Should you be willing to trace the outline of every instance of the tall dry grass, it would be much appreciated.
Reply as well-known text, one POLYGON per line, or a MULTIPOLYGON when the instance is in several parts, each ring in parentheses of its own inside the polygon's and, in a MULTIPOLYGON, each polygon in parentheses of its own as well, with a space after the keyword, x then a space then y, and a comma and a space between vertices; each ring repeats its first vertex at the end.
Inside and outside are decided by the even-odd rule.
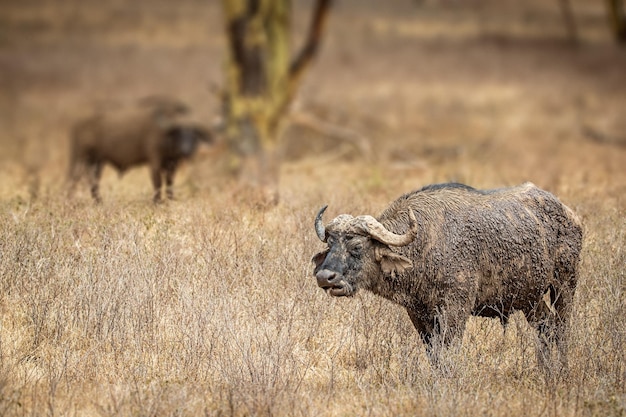
MULTIPOLYGON (((356 415, 624 415, 626 404, 625 246, 626 221, 620 209, 583 199, 577 207, 585 219, 586 233, 580 280, 570 331, 570 373, 558 381, 547 380, 534 359, 535 336, 522 317, 517 315, 505 333, 496 320, 471 319, 461 347, 444 358, 445 373, 431 367, 420 341, 403 309, 364 292, 351 299, 331 299, 318 289, 311 275, 310 257, 321 247, 311 225, 318 202, 315 189, 311 194, 288 189, 283 204, 263 211, 220 193, 155 207, 148 203, 114 201, 96 207, 86 198, 71 202, 52 195, 30 203, 18 199, 2 202, 0 256, 0 415, 356 415)), ((349 187, 329 197, 335 206, 356 206, 349 187)), ((364 206, 382 205, 384 197, 364 206)))

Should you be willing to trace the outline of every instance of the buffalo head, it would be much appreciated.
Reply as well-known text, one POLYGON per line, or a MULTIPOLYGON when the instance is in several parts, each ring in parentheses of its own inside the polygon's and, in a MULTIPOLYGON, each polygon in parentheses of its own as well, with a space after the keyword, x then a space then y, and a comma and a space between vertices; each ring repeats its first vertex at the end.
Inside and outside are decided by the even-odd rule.
POLYGON ((410 259, 394 251, 391 247, 401 247, 410 244, 414 239, 417 233, 417 221, 412 210, 408 209, 408 230, 403 234, 397 234, 390 231, 372 216, 366 215, 354 217, 346 214, 339 215, 324 227, 322 217, 327 205, 318 212, 315 221, 315 230, 320 240, 328 244, 327 249, 315 255, 312 259, 315 265, 314 273, 319 286, 333 296, 353 296, 359 288, 371 289, 373 279, 381 274, 388 276, 395 276, 412 267, 412 263, 410 259))
POLYGON ((178 124, 178 123, 167 127, 161 145, 160 153, 167 159, 176 159, 189 158, 194 154, 198 144, 201 142, 208 143, 212 143, 212 134, 206 129, 199 126, 178 124))

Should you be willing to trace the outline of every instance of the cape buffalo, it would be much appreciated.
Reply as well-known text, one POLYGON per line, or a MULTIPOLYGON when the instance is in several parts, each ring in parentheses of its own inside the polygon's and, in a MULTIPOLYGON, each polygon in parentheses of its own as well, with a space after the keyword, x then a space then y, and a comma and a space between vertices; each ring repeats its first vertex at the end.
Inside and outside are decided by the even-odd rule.
POLYGON ((173 198, 172 184, 175 172, 180 161, 193 155, 199 142, 210 142, 212 137, 208 129, 195 124, 181 121, 178 116, 187 112, 187 108, 178 102, 163 100, 149 100, 141 103, 141 107, 128 111, 107 112, 90 117, 77 123, 72 130, 69 178, 72 190, 86 170, 89 175, 90 188, 92 196, 97 202, 101 201, 99 190, 99 182, 103 166, 107 163, 117 169, 120 174, 131 167, 143 164, 149 164, 154 190, 153 200, 158 203, 161 199, 162 180, 165 176, 167 198, 173 198))
POLYGON ((564 332, 577 282, 577 269, 582 242, 582 225, 576 214, 553 195, 529 183, 515 187, 491 190, 479 190, 457 183, 429 185, 401 196, 377 218, 367 215, 355 217, 345 214, 340 215, 324 226, 321 219, 326 207, 320 210, 315 220, 315 229, 319 238, 329 246, 313 257, 315 277, 319 286, 332 296, 352 296, 360 289, 368 290, 403 306, 427 347, 431 359, 437 356, 436 342, 445 346, 460 338, 470 315, 499 318, 504 326, 515 310, 524 312, 528 322, 539 331, 538 360, 545 369, 550 351, 547 347, 555 341, 558 347, 559 363, 564 364, 566 350, 564 332))

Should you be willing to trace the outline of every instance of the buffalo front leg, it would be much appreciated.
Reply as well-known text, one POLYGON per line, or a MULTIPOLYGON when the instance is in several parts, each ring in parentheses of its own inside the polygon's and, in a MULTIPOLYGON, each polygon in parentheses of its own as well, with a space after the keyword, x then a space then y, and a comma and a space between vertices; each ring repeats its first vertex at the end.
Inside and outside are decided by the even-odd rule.
POLYGON ((417 310, 411 309, 407 309, 407 311, 412 323, 420 336, 425 346, 427 355, 432 364, 434 359, 433 352, 432 337, 433 339, 433 327, 429 325, 432 321, 432 316, 422 313, 417 310))
POLYGON ((425 347, 427 356, 432 365, 436 367, 439 365, 442 352, 444 347, 437 323, 437 317, 433 314, 421 314, 414 310, 407 310, 410 318, 422 341, 425 347))
POLYGON ((102 201, 99 191, 99 182, 101 177, 102 169, 102 162, 97 162, 90 165, 89 180, 90 190, 92 197, 97 203, 101 203, 102 201))
POLYGON ((166 165, 165 171, 166 189, 166 194, 168 199, 172 200, 174 199, 173 188, 173 181, 175 172, 177 167, 176 162, 171 162, 166 165))
POLYGON ((441 307, 430 313, 421 313, 416 310, 407 310, 413 324, 425 345, 427 354, 431 365, 444 371, 446 371, 445 361, 443 361, 446 352, 451 348, 458 345, 460 342, 469 314, 461 309, 446 309, 441 307))

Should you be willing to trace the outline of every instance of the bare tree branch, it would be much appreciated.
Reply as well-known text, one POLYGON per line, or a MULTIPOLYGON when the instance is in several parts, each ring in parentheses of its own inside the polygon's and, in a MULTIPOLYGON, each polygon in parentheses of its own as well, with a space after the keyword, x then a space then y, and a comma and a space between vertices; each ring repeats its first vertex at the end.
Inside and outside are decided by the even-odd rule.
POLYGON ((366 158, 370 158, 371 154, 371 142, 369 139, 358 132, 348 128, 336 125, 320 119, 312 114, 296 111, 292 111, 289 116, 290 121, 294 124, 302 126, 339 141, 347 142, 353 146, 366 158))
POLYGON ((616 40, 621 43, 626 43, 626 14, 624 10, 624 4, 623 0, 606 0, 607 7, 612 31, 616 40))
POLYGON ((574 17, 571 5, 570 0, 559 0, 560 5, 569 39, 573 44, 577 44, 579 40, 578 35, 577 26, 574 17))
POLYGON ((301 50, 292 62, 289 69, 290 83, 295 87, 299 82, 303 74, 318 51, 322 36, 324 31, 332 0, 317 0, 306 41, 301 50))

